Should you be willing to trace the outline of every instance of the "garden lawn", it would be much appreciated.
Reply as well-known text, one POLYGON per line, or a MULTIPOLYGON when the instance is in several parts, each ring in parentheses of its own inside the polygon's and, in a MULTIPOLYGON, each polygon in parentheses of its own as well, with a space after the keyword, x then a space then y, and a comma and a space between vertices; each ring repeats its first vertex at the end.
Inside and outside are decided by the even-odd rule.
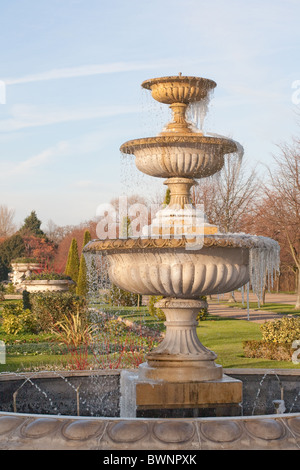
POLYGON ((244 356, 243 345, 243 341, 250 340, 261 340, 262 336, 259 324, 249 321, 230 319, 209 315, 207 320, 200 322, 199 326, 197 330, 198 336, 203 345, 212 350, 218 355, 216 363, 220 364, 225 368, 266 368, 271 369, 290 368, 294 368, 300 367, 288 361, 279 361, 257 358, 248 358, 244 356))
MULTIPOLYGON (((291 304, 268 303, 259 307, 257 302, 249 302, 249 308, 252 310, 268 311, 280 314, 288 314, 299 315, 300 313, 300 309, 295 309, 295 305, 291 304)), ((244 306, 241 302, 230 303, 226 302, 220 302, 225 305, 229 308, 236 308, 247 309, 247 306, 244 302, 244 306)))

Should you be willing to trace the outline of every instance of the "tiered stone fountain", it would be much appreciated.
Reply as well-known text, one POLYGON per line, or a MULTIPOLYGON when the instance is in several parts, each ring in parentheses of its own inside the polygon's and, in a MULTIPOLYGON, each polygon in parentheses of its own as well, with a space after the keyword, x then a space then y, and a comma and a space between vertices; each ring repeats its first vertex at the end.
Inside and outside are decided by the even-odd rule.
POLYGON ((198 338, 196 330, 197 324, 196 317, 203 304, 201 296, 228 292, 243 286, 249 281, 252 269, 250 252, 258 252, 265 263, 261 272, 272 271, 278 260, 278 243, 267 238, 230 234, 220 234, 217 227, 209 224, 203 213, 191 204, 190 188, 197 183, 197 179, 212 175, 221 170, 224 164, 224 155, 238 151, 236 143, 229 139, 206 136, 186 120, 186 111, 189 105, 207 100, 209 92, 217 85, 214 81, 202 78, 179 75, 147 80, 141 85, 146 89, 150 90, 154 99, 162 103, 169 104, 173 114, 173 119, 158 136, 133 140, 122 144, 121 151, 126 154, 134 154, 137 168, 148 175, 166 179, 164 183, 170 188, 170 204, 158 212, 150 227, 144 227, 144 237, 112 240, 92 240, 83 251, 105 254, 108 258, 110 280, 122 289, 143 295, 155 295, 164 297, 157 305, 166 315, 166 335, 161 344, 147 355, 147 363, 141 365, 136 378, 136 408, 138 416, 154 416, 157 410, 176 415, 179 409, 190 410, 192 416, 240 415, 241 409, 239 405, 242 400, 242 383, 223 374, 222 366, 215 364, 216 354, 203 346, 198 338), (275 264, 267 262, 266 252, 274 254, 275 264))
POLYGON ((158 348, 148 354, 147 362, 141 366, 129 384, 136 397, 136 414, 142 417, 118 417, 118 410, 107 416, 107 404, 113 405, 118 395, 118 371, 93 371, 16 374, 4 374, 0 379, 0 396, 4 397, 0 414, 0 449, 68 449, 141 450, 150 452, 167 450, 186 451, 226 449, 252 450, 300 449, 299 378, 299 369, 276 371, 252 369, 230 369, 224 374, 221 367, 215 364, 216 355, 201 344, 196 333, 196 315, 202 304, 199 296, 230 291, 239 287, 251 280, 252 287, 259 289, 268 274, 278 267, 278 244, 270 239, 239 234, 219 234, 218 228, 208 224, 203 214, 190 204, 189 190, 198 178, 213 174, 221 169, 224 163, 224 155, 236 151, 236 143, 228 139, 207 137, 188 123, 184 112, 190 104, 202 102, 215 86, 214 81, 180 75, 145 81, 143 87, 152 91, 154 98, 170 105, 174 115, 173 120, 159 136, 127 142, 122 147, 123 153, 135 155, 137 168, 152 176, 166 178, 171 191, 171 204, 159 212, 150 227, 145 227, 143 238, 123 240, 94 240, 86 246, 85 251, 106 256, 110 266, 110 279, 121 287, 141 294, 160 295, 164 297, 159 306, 166 312, 166 336, 158 348), (97 418, 83 411, 77 417, 82 392, 84 397, 97 395, 106 412, 97 418), (271 402, 283 397, 289 413, 277 414, 271 402), (105 378, 104 385, 94 388, 91 374, 97 379, 105 378), (239 416, 242 386, 243 381, 244 391, 243 402, 244 416, 239 416), (262 393, 265 400, 257 410, 262 393), (62 414, 54 415, 56 407, 62 414), (262 414, 253 415, 254 409, 262 414), (104 389, 107 394, 101 398, 104 389))

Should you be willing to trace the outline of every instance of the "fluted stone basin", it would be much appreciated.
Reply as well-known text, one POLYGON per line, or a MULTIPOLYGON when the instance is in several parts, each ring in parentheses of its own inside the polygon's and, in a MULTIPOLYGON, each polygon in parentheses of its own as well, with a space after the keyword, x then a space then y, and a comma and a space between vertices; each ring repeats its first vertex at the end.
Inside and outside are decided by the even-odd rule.
MULTIPOLYGON (((123 289, 144 295, 159 295, 171 297, 191 299, 206 295, 215 294, 232 291, 247 283, 250 277, 249 262, 249 250, 257 245, 261 247, 263 237, 240 237, 221 235, 210 235, 201 240, 202 248, 193 249, 194 239, 181 238, 159 239, 144 238, 120 240, 93 240, 85 247, 84 252, 106 253, 109 263, 109 274, 111 281, 123 289)), ((266 242, 271 240, 265 237, 266 242)))
POLYGON ((249 282, 249 272, 248 268, 249 256, 247 249, 237 247, 230 250, 215 246, 204 248, 198 253, 189 253, 184 247, 175 251, 167 248, 163 249, 158 252, 152 250, 140 252, 128 253, 128 252, 109 254, 110 267, 109 272, 110 279, 117 285, 125 290, 144 295, 161 295, 169 297, 186 298, 199 298, 199 295, 216 294, 236 289, 249 282))
POLYGON ((206 98, 208 92, 216 87, 216 83, 213 80, 200 77, 186 76, 179 75, 177 76, 170 76, 150 79, 146 80, 142 83, 142 87, 151 91, 152 96, 155 100, 165 104, 181 103, 188 104, 206 98))
POLYGON ((229 139, 204 136, 195 134, 190 136, 165 135, 149 138, 137 139, 124 143, 120 149, 123 154, 134 154, 136 167, 142 172, 154 177, 173 177, 180 176, 197 178, 210 176, 221 170, 224 164, 224 155, 230 153, 235 152, 237 148, 235 143, 229 139))

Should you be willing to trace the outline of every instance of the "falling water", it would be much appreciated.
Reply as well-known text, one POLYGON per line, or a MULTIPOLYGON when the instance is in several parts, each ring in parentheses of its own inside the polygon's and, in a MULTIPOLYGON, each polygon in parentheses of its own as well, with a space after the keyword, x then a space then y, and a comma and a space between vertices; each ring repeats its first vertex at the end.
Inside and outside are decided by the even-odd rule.
POLYGON ((208 112, 209 106, 212 96, 214 90, 210 90, 205 98, 199 101, 190 103, 187 109, 186 115, 187 121, 193 123, 196 128, 196 130, 203 131, 203 129, 204 121, 208 112))
POLYGON ((212 236, 216 239, 225 239, 230 243, 230 239, 234 240, 234 245, 247 248, 249 249, 249 266, 250 282, 253 292, 261 299, 264 286, 267 285, 268 289, 272 288, 274 280, 279 272, 280 258, 280 247, 278 243, 271 238, 253 235, 249 235, 242 233, 227 233, 225 234, 216 234, 212 236))
POLYGON ((260 381, 258 389, 253 405, 252 411, 252 415, 254 415, 254 414, 257 404, 262 388, 264 382, 266 378, 269 374, 274 374, 278 382, 280 389, 280 396, 282 401, 283 399, 283 387, 279 377, 275 371, 273 370, 268 370, 263 376, 261 380, 260 381))

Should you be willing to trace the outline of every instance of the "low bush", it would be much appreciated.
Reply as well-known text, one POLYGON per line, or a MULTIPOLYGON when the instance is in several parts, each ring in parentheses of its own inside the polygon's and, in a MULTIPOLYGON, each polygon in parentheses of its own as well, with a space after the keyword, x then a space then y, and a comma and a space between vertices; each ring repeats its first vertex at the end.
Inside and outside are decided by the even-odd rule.
POLYGON ((156 319, 165 321, 166 319, 164 312, 159 308, 155 307, 155 303, 164 298, 162 297, 164 296, 151 296, 149 297, 148 310, 149 314, 156 319))
POLYGON ((300 319, 295 317, 283 317, 283 318, 273 321, 266 322, 260 326, 262 334, 262 341, 245 341, 243 345, 245 356, 251 358, 261 358, 282 361, 291 361, 294 350, 292 347, 293 342, 300 339, 300 319))
POLYGON ((200 299, 206 302, 206 304, 203 308, 199 310, 199 312, 197 316, 197 320, 200 321, 205 320, 208 315, 208 310, 207 297, 205 296, 201 296, 200 299))
POLYGON ((39 331, 49 332, 52 331, 54 324, 62 320, 66 316, 72 316, 78 312, 82 316, 87 316, 87 305, 85 299, 70 292, 42 292, 40 293, 35 293, 31 294, 30 299, 32 310, 37 319, 39 331))
POLYGON ((272 342, 262 341, 257 341, 253 340, 243 342, 243 347, 245 356, 249 358, 262 358, 271 360, 284 361, 291 361, 294 350, 291 346, 291 344, 283 343, 281 344, 272 342))
POLYGON ((59 273, 51 272, 42 272, 40 273, 35 273, 31 274, 28 280, 71 280, 71 277, 67 275, 59 273))
POLYGON ((138 300, 138 294, 133 294, 135 293, 125 291, 116 286, 117 285, 112 284, 108 296, 108 301, 110 305, 117 306, 137 306, 138 300))
POLYGON ((2 301, 6 298, 4 296, 5 294, 5 288, 3 284, 1 282, 0 285, 0 301, 2 301))
POLYGON ((295 340, 300 340, 300 318, 292 317, 284 317, 274 321, 268 321, 261 325, 262 337, 263 341, 282 344, 292 343, 295 340))
POLYGON ((36 258, 30 257, 18 257, 20 258, 16 258, 11 261, 13 263, 39 263, 39 262, 36 258))
POLYGON ((3 307, 2 312, 2 327, 5 333, 9 334, 16 335, 20 333, 35 333, 37 330, 37 320, 35 314, 28 309, 24 310, 22 304, 8 304, 3 307))

